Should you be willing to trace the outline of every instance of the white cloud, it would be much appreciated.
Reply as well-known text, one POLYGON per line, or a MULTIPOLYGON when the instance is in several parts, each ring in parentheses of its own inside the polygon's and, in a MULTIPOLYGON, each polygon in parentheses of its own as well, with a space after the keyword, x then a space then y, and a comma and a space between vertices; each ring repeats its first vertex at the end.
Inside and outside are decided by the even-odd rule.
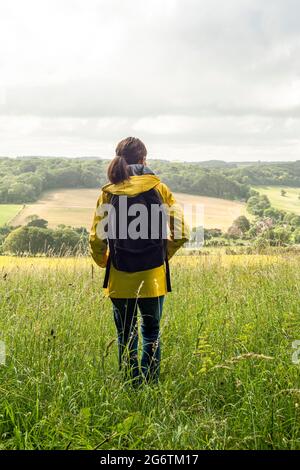
POLYGON ((127 135, 138 134, 157 157, 191 159, 221 158, 228 159, 294 159, 299 158, 300 79, 300 26, 299 21, 300 5, 297 0, 194 0, 57 0, 11 0, 0 3, 0 154, 111 154, 117 141, 127 135))

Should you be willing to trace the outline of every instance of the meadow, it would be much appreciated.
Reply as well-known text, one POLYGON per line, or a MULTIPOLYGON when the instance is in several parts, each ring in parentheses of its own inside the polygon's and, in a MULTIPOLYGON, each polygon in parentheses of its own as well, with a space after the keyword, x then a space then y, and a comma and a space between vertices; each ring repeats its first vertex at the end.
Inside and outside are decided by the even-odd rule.
POLYGON ((6 204, 0 204, 0 226, 7 224, 19 213, 22 208, 22 205, 6 204))
POLYGON ((0 257, 0 339, 6 344, 6 363, 0 366, 0 449, 300 449, 300 366, 294 363, 298 356, 291 343, 300 339, 299 299, 300 295, 300 258, 286 254, 239 256, 218 255, 204 256, 186 256, 182 254, 172 260, 173 293, 167 297, 162 320, 162 372, 159 386, 146 385, 134 390, 129 383, 123 383, 117 368, 117 348, 110 301, 104 297, 101 287, 103 271, 93 266, 89 258, 68 259, 0 257))
MULTIPOLYGON (((13 225, 25 225, 27 217, 34 214, 49 221, 49 227, 53 228, 60 224, 69 225, 75 227, 85 226, 89 231, 91 225, 94 211, 99 193, 99 189, 64 189, 45 192, 41 198, 35 203, 27 205, 13 221, 13 225)), ((204 219, 205 227, 210 228, 219 228, 223 230, 227 230, 235 219, 241 215, 246 213, 246 206, 243 202, 215 198, 198 196, 179 193, 173 193, 180 204, 201 204, 204 208, 204 219)), ((192 211, 187 209, 186 218, 189 223, 192 223, 192 211)))
POLYGON ((300 188, 290 187, 282 186, 284 187, 276 186, 261 186, 259 187, 253 187, 262 194, 267 195, 271 203, 271 205, 280 210, 283 210, 287 212, 292 212, 300 216, 300 201, 299 197, 300 193, 300 188), (286 192, 286 196, 282 196, 281 191, 283 188, 286 192))

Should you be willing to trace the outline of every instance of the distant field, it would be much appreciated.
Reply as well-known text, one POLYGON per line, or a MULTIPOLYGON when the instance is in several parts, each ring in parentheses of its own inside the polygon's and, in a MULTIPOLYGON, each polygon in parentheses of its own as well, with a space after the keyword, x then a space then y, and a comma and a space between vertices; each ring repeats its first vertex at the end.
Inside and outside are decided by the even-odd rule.
POLYGON ((1 226, 7 223, 16 216, 21 209, 22 205, 1 204, 0 204, 0 226, 1 226))
MULTIPOLYGON (((204 215, 204 224, 205 228, 219 228, 223 230, 227 230, 231 226, 233 221, 238 217, 247 213, 245 204, 240 202, 215 198, 191 195, 180 193, 175 193, 175 196, 178 202, 185 205, 198 204, 203 205, 204 215)), ((187 209, 185 212, 187 221, 192 225, 192 211, 187 209)))
POLYGON ((99 191, 96 189, 80 189, 74 190, 70 189, 62 190, 45 192, 41 198, 35 203, 26 205, 19 215, 14 220, 14 225, 22 225, 26 223, 26 218, 31 215, 37 215, 42 218, 46 219, 49 223, 49 227, 55 227, 60 224, 70 225, 76 227, 82 226, 90 228, 92 220, 94 208, 96 207, 96 202, 99 191))
MULTIPOLYGON (((97 198, 99 193, 98 189, 67 189, 44 193, 43 197, 36 203, 27 205, 14 220, 14 225, 21 225, 25 223, 28 216, 35 214, 49 221, 49 227, 54 227, 60 224, 70 225, 75 227, 82 226, 90 229, 97 198)), ((180 204, 203 204, 205 227, 210 228, 218 228, 227 230, 234 220, 239 216, 246 213, 246 206, 241 202, 205 197, 190 195, 179 193, 174 195, 180 204)), ((186 212, 186 219, 192 225, 192 212, 189 207, 186 212)))
POLYGON ((275 208, 289 212, 293 212, 300 215, 300 201, 299 196, 300 192, 300 188, 285 187, 277 186, 264 186, 260 187, 253 187, 257 190, 262 194, 266 194, 269 198, 271 203, 275 208), (281 195, 281 191, 283 188, 287 193, 285 197, 281 195))

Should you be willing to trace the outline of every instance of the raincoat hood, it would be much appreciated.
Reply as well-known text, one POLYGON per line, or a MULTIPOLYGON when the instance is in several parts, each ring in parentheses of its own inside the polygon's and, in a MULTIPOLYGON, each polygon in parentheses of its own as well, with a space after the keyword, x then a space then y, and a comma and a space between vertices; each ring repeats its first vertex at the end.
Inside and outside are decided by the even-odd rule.
POLYGON ((139 176, 130 176, 129 179, 117 184, 113 184, 109 183, 102 187, 102 191, 105 193, 120 195, 135 196, 143 192, 149 191, 149 190, 154 188, 160 184, 160 178, 153 174, 143 174, 139 176))

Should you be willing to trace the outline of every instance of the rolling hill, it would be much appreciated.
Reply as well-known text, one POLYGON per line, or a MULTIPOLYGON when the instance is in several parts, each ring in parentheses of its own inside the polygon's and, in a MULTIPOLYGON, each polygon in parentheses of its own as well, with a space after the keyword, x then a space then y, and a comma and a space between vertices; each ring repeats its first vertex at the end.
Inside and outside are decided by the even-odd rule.
MULTIPOLYGON (((55 227, 60 224, 62 224, 78 227, 83 226, 90 229, 97 198, 99 193, 98 189, 63 189, 59 190, 46 192, 36 203, 26 205, 22 211, 14 218, 13 225, 22 225, 26 223, 26 218, 31 215, 35 214, 49 221, 49 227, 55 227)), ((204 209, 204 222, 206 228, 219 228, 223 230, 227 230, 234 220, 239 216, 246 213, 246 204, 236 201, 191 195, 180 193, 175 193, 176 200, 185 206, 186 218, 188 223, 192 225, 192 209, 191 205, 199 204, 204 209)))
POLYGON ((299 197, 300 193, 300 188, 291 187, 271 186, 258 186, 253 188, 263 194, 267 195, 271 203, 271 205, 280 210, 283 210, 287 212, 293 212, 298 215, 300 215, 300 201, 299 197), (286 195, 283 197, 281 193, 282 189, 286 190, 286 195))

